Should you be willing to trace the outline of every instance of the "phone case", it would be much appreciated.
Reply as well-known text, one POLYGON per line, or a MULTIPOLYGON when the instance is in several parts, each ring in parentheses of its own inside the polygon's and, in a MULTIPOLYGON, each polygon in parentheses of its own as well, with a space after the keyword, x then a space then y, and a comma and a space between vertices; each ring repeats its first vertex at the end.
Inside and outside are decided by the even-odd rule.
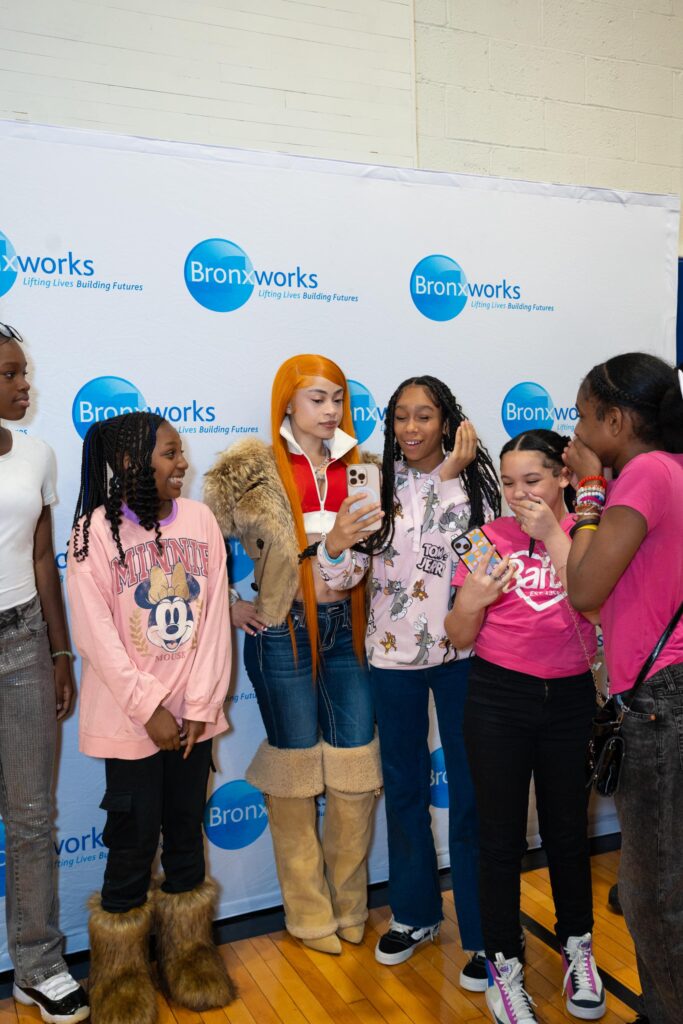
MULTIPOLYGON (((368 493, 368 497, 361 502, 357 502, 350 506, 350 511, 354 512, 366 504, 375 504, 380 502, 380 496, 381 484, 379 467, 370 463, 347 464, 347 488, 349 497, 358 492, 368 493)), ((378 529, 381 524, 377 523, 366 529, 365 532, 373 532, 378 529)), ((368 517, 362 516, 360 522, 368 517)))
POLYGON ((470 572, 474 572, 480 561, 493 549, 494 554, 487 568, 487 575, 491 575, 502 561, 502 558, 482 529, 477 527, 453 540, 452 547, 470 572))

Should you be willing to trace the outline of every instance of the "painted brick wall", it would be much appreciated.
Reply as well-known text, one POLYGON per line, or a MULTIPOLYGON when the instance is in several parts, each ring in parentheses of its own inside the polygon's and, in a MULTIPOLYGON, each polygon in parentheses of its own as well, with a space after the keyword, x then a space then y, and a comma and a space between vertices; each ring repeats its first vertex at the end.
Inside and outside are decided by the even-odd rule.
POLYGON ((683 182, 683 0, 619 0, 611 3, 598 0, 415 0, 416 97, 419 165, 424 167, 639 191, 680 193, 683 182))
POLYGON ((343 159, 410 165, 415 163, 412 0, 0 0, 0 117, 186 141, 251 148, 263 148, 343 159))

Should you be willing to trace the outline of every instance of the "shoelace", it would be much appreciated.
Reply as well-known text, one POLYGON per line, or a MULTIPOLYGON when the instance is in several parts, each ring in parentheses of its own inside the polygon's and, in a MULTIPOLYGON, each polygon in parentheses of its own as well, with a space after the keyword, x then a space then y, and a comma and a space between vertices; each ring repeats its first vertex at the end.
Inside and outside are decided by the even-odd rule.
MULTIPOLYGON (((568 966, 564 978, 562 991, 565 992, 567 984, 571 976, 575 973, 574 985, 575 991, 582 989, 593 991, 594 987, 591 965, 592 952, 589 933, 580 939, 568 966)), ((564 949, 569 953, 568 947, 564 949)))
POLYGON ((529 1017, 536 1018, 533 1009, 536 1005, 533 999, 526 991, 523 985, 523 978, 519 977, 522 974, 523 968, 521 963, 517 963, 510 975, 498 975, 507 988, 511 1006, 517 1018, 529 1017))
POLYGON ((72 992, 77 990, 78 984, 71 976, 68 972, 63 972, 46 980, 36 987, 49 999, 53 1001, 58 1002, 63 999, 72 992))

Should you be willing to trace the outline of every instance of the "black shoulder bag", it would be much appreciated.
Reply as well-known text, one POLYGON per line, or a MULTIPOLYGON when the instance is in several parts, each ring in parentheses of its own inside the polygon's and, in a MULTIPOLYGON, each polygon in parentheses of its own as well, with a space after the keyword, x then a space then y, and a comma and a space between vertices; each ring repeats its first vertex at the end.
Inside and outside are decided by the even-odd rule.
POLYGON ((675 629, 683 613, 683 602, 676 612, 644 664, 629 693, 628 700, 623 700, 620 707, 612 696, 597 712, 593 720, 593 730, 589 746, 588 759, 590 775, 586 787, 592 786, 600 796, 612 797, 618 789, 622 764, 626 754, 625 741, 621 731, 624 715, 629 711, 637 691, 642 684, 659 655, 675 629))

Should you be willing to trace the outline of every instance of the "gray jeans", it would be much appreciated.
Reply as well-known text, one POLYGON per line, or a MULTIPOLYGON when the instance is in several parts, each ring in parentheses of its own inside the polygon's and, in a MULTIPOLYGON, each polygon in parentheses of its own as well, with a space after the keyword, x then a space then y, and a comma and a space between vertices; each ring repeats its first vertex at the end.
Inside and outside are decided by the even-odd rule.
POLYGON ((67 969, 61 955, 62 937, 57 925, 57 905, 55 889, 55 854, 51 824, 52 804, 51 792, 56 739, 56 720, 54 680, 45 624, 42 617, 40 602, 38 596, 29 603, 0 613, 0 810, 6 829, 6 910, 9 954, 15 967, 15 982, 21 986, 32 986, 67 969))
POLYGON ((635 943, 645 1011, 651 1024, 680 1024, 683 1008, 683 663, 662 669, 640 688, 630 711, 625 715, 623 727, 626 751, 616 803, 622 831, 622 846, 619 876, 619 895, 627 924, 635 943))

